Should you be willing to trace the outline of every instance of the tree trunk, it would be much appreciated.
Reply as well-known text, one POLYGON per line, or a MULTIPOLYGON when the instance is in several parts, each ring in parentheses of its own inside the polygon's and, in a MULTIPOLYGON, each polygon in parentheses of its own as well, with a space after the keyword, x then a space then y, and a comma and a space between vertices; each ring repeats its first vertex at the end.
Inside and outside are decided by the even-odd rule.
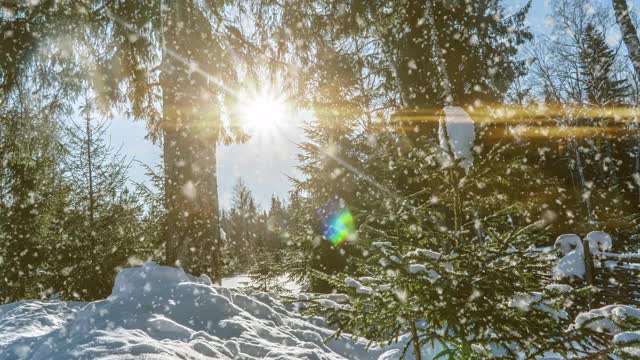
POLYGON ((640 76, 640 41, 635 27, 629 15, 629 11, 626 0, 613 0, 613 5, 617 21, 630 57, 632 61, 636 74, 640 76))
POLYGON ((416 324, 415 320, 411 320, 411 332, 414 349, 414 356, 416 360, 420 360, 422 359, 422 355, 421 350, 420 341, 416 324))
POLYGON ((425 6, 425 12, 424 16, 426 20, 426 24, 432 29, 431 44, 432 42, 432 50, 436 61, 438 73, 440 77, 445 97, 445 106, 454 102, 453 94, 450 80, 448 76, 446 65, 443 52, 439 45, 439 36, 433 12, 432 1, 426 1, 425 6))
POLYGON ((87 151, 88 170, 89 192, 89 218, 90 226, 93 227, 94 223, 94 206, 95 202, 94 198, 93 175, 92 150, 92 140, 91 136, 92 132, 90 121, 90 117, 87 112, 85 120, 86 122, 86 137, 87 145, 86 143, 87 151))
POLYGON ((207 50, 197 39, 207 31, 193 26, 194 9, 189 7, 189 2, 177 0, 170 4, 164 27, 166 45, 171 51, 164 51, 160 83, 163 93, 163 149, 165 173, 165 205, 168 213, 165 228, 166 259, 169 264, 176 265, 195 275, 205 273, 213 277, 214 282, 220 280, 220 231, 216 171, 216 151, 220 122, 218 109, 212 106, 218 98, 212 93, 206 77, 190 70, 189 63, 205 58, 202 54, 207 50))

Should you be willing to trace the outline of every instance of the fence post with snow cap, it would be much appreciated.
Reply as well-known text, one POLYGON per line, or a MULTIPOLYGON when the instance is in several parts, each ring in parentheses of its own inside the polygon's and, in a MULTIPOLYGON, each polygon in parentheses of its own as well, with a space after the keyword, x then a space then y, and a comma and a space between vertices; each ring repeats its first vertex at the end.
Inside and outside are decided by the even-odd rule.
POLYGON ((583 304, 589 307, 615 302, 636 306, 640 304, 640 253, 619 253, 611 252, 613 240, 609 235, 601 231, 592 231, 582 240, 577 234, 564 234, 557 237, 554 248, 559 249, 562 255, 553 269, 555 279, 560 280, 579 288, 590 286, 591 290, 586 299, 587 303, 583 304))

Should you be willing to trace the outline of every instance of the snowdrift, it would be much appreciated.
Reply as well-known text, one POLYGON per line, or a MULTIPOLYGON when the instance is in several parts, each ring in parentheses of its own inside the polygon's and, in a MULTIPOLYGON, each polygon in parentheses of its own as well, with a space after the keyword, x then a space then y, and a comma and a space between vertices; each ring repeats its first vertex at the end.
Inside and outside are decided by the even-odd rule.
POLYGON ((177 359, 398 359, 403 344, 387 348, 373 347, 367 350, 367 342, 362 339, 341 338, 322 343, 333 331, 325 327, 321 319, 304 318, 297 313, 294 305, 282 303, 266 293, 213 286, 207 277, 195 278, 178 269, 149 262, 142 267, 124 269, 117 276, 111 296, 104 300, 89 303, 26 301, 0 306, 0 359, 177 359))

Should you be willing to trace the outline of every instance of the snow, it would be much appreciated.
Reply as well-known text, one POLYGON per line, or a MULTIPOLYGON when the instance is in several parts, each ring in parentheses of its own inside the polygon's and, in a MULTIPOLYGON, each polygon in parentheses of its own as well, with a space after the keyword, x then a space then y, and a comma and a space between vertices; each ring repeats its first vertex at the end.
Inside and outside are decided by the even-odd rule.
POLYGON ((585 274, 585 266, 583 249, 581 244, 579 247, 571 251, 560 259, 558 263, 554 268, 554 274, 556 278, 577 277, 583 279, 585 274))
POLYGON ((407 271, 410 273, 427 272, 427 270, 425 266, 421 264, 411 264, 407 266, 407 271))
POLYGON ((600 308, 581 313, 577 316, 574 322, 574 326, 579 328, 585 326, 595 331, 608 333, 613 336, 612 343, 616 346, 620 353, 631 356, 631 358, 640 358, 640 348, 638 345, 640 341, 640 330, 636 330, 638 326, 631 326, 636 329, 630 330, 625 330, 622 328, 635 323, 640 319, 640 309, 626 305, 609 305, 600 308))
POLYGON ((618 348, 620 352, 630 356, 635 359, 640 358, 640 346, 638 346, 640 343, 640 330, 636 331, 627 331, 616 334, 613 338, 612 341, 618 348))
POLYGON ((389 247, 392 246, 391 242, 374 242, 373 241, 372 246, 379 248, 389 247))
POLYGON ((596 255, 604 257, 612 257, 623 260, 640 260, 640 253, 622 253, 602 252, 598 252, 593 254, 596 255))
POLYGON ((553 270, 555 277, 559 279, 570 277, 584 278, 585 273, 584 250, 582 242, 579 236, 575 234, 565 234, 558 236, 554 244, 554 248, 559 249, 563 256, 553 270))
POLYGON ((344 281, 346 286, 351 287, 356 289, 356 293, 361 294, 369 295, 374 293, 373 289, 372 288, 367 286, 363 286, 360 282, 350 277, 346 277, 344 281))
POLYGON ((362 287, 362 284, 356 280, 350 277, 346 277, 344 281, 346 286, 356 288, 362 287))
POLYGON ((363 286, 356 289, 356 292, 360 294, 370 295, 374 293, 373 289, 371 287, 363 286))
POLYGON ((611 313, 614 317, 623 321, 629 319, 627 318, 631 318, 640 319, 640 309, 634 308, 636 307, 626 306, 617 306, 612 309, 611 313))
POLYGON ((542 294, 535 292, 526 294, 522 293, 514 295, 509 301, 507 305, 512 308, 515 308, 523 312, 528 312, 533 308, 547 313, 551 315, 555 320, 564 319, 568 319, 568 314, 563 310, 557 310, 545 303, 542 294))
POLYGON ((435 271, 431 269, 426 269, 425 265, 419 264, 411 264, 407 266, 407 270, 408 272, 413 274, 418 273, 426 273, 430 282, 433 283, 442 277, 435 271))
POLYGON ((623 344, 640 341, 640 331, 629 331, 627 332, 622 332, 614 336, 613 341, 614 344, 622 345, 623 344))
POLYGON ((530 245, 530 246, 528 249, 528 251, 534 252, 549 253, 553 251, 555 247, 556 246, 548 246, 538 247, 534 245, 530 245))
POLYGON ((328 308, 336 310, 340 310, 344 307, 343 306, 334 301, 333 301, 329 299, 319 299, 314 302, 316 302, 320 305, 326 308, 328 308))
POLYGON ((250 277, 246 275, 235 275, 237 276, 233 276, 222 278, 221 282, 221 286, 223 287, 230 288, 239 288, 246 287, 250 285, 251 281, 250 277))
POLYGON ((442 256, 442 254, 431 250, 418 248, 414 250, 409 252, 404 256, 407 257, 412 257, 423 256, 436 260, 440 259, 442 256))
POLYGON ((573 250, 578 248, 582 249, 582 244, 581 240, 579 236, 575 234, 565 234, 558 236, 554 244, 554 248, 559 248, 562 254, 562 255, 566 255, 573 250))
POLYGON ((609 251, 612 247, 612 239, 608 233, 601 231, 592 231, 584 238, 589 242, 589 246, 592 253, 599 252, 609 251))
POLYGON ((556 292, 565 293, 573 291, 573 289, 571 286, 564 284, 559 284, 553 283, 555 284, 550 284, 546 286, 545 285, 545 290, 553 292, 556 292))
MULTIPOLYGON (((176 268, 160 266, 148 261, 141 267, 123 269, 117 276, 112 293, 107 299, 88 303, 78 302, 61 302, 25 301, 0 306, 0 359, 67 359, 71 358, 116 360, 140 358, 155 359, 239 359, 397 359, 404 344, 400 343, 382 348, 374 345, 367 350, 367 340, 342 337, 323 343, 334 331, 323 326, 320 319, 305 319, 296 312, 294 305, 282 303, 269 294, 250 290, 224 288, 213 285, 208 278, 191 276, 176 268)), ((325 307, 343 306, 328 298, 322 302, 325 307)))
POLYGON ((586 326, 595 331, 606 332, 610 334, 619 334, 622 330, 618 324, 626 321, 630 317, 637 319, 640 319, 640 309, 626 305, 609 305, 585 312, 579 314, 574 321, 574 325, 579 328, 580 327, 586 326))
POLYGON ((450 149, 456 159, 460 160, 460 166, 468 171, 473 164, 473 154, 472 150, 475 139, 475 126, 473 121, 466 111, 460 107, 456 106, 447 106, 443 108, 444 114, 444 127, 441 121, 439 133, 440 146, 446 149, 450 149))

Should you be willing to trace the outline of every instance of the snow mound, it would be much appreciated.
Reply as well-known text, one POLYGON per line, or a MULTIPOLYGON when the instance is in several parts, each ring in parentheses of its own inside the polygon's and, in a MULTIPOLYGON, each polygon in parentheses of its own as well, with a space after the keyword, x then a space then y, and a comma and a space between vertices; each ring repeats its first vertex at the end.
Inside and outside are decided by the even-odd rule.
POLYGON ((589 247, 592 253, 599 252, 604 252, 610 250, 612 247, 612 239, 608 233, 601 231, 592 231, 587 234, 586 239, 589 243, 589 247))
POLYGON ((553 247, 559 249, 563 256, 553 270, 555 278, 560 279, 570 277, 584 278, 585 273, 584 252, 582 241, 578 235, 574 234, 565 234, 558 236, 553 247))
POLYGON ((149 261, 142 267, 124 269, 117 276, 111 297, 107 299, 88 303, 27 301, 0 306, 0 359, 67 359, 71 358, 92 359, 239 359, 389 359, 399 357, 398 346, 383 348, 373 346, 367 351, 367 341, 342 337, 322 343, 333 331, 325 327, 319 318, 305 319, 296 312, 294 305, 282 303, 266 293, 213 286, 207 277, 193 277, 176 268, 161 266, 149 261))
POLYGON ((576 277, 584 279, 585 273, 586 272, 585 267, 584 255, 582 245, 579 246, 579 247, 571 251, 560 259, 558 263, 554 268, 554 276, 559 279, 572 277, 576 277))

